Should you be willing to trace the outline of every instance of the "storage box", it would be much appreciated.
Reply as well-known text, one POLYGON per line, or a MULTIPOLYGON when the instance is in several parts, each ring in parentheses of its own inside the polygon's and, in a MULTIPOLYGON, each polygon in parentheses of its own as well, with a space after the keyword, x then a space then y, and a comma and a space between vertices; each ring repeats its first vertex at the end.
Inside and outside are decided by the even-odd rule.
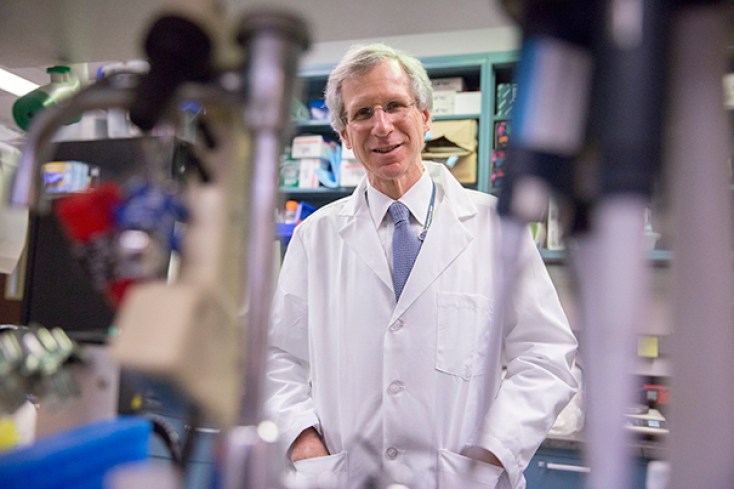
POLYGON ((496 116, 509 117, 515 102, 517 91, 517 85, 513 83, 499 83, 497 87, 496 116))
POLYGON ((300 160, 289 159, 281 161, 280 167, 279 184, 282 187, 294 188, 299 186, 300 160))
POLYGON ((431 129, 431 140, 427 141, 422 155, 424 159, 436 161, 444 163, 461 184, 474 184, 477 180, 477 121, 473 119, 461 119, 463 120, 433 121, 431 129))
POLYGON ((339 186, 346 187, 355 187, 358 185, 365 174, 365 170, 362 164, 355 160, 346 159, 341 161, 340 178, 339 186))
POLYGON ((298 160, 300 163, 298 179, 298 188, 319 188, 319 181, 316 169, 328 169, 328 162, 319 158, 302 158, 298 160))
POLYGON ((481 113, 481 108, 482 94, 478 90, 477 92, 460 92, 455 94, 454 99, 454 114, 471 114, 473 115, 481 113))
POLYGON ((431 80, 433 91, 447 91, 462 92, 464 89, 464 82, 463 78, 459 77, 451 77, 447 78, 437 78, 431 80))
POLYGON ((433 91, 433 106, 432 115, 454 115, 454 107, 456 92, 452 91, 433 91))
POLYGON ((328 142, 320 135, 304 135, 295 137, 292 141, 291 156, 293 158, 323 158, 330 161, 333 153, 333 150, 328 142))
POLYGON ((103 489, 105 477, 109 471, 123 464, 148 460, 151 425, 147 419, 130 417, 120 417, 116 419, 100 421, 38 439, 34 444, 7 452, 0 455, 0 487, 7 489, 63 489, 70 488, 103 489))

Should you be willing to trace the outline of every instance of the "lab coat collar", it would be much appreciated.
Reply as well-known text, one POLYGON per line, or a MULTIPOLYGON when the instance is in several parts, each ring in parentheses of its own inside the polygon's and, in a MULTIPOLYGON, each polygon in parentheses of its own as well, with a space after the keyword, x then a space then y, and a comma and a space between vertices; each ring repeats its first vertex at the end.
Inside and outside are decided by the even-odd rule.
MULTIPOLYGON (((476 207, 457 180, 452 176, 447 168, 443 164, 427 161, 423 161, 424 164, 431 179, 436 183, 438 191, 446 201, 450 202, 458 218, 462 220, 477 213, 476 207)), ((368 184, 366 175, 364 176, 349 199, 347 205, 343 206, 339 215, 345 217, 353 217, 360 213, 361 208, 367 208, 365 194, 368 184)))
MULTIPOLYGON (((399 201, 406 205, 413 216, 420 225, 424 226, 432 190, 432 181, 430 176, 426 170, 417 182, 400 197, 399 201)), ((384 219, 390 206, 395 201, 373 187, 368 181, 366 187, 369 210, 375 227, 378 228, 384 219)))
MULTIPOLYGON (((476 207, 461 186, 443 165, 429 162, 425 162, 428 173, 437 186, 437 204, 431 228, 428 233, 398 302, 393 312, 393 320, 401 316, 407 309, 443 272, 474 238, 473 234, 463 222, 477 213, 476 207), (447 229, 451 229, 450 235, 445 234, 447 229)), ((392 278, 366 201, 366 176, 357 187, 347 203, 340 212, 340 216, 348 218, 338 232, 346 243, 373 271, 393 294, 392 278)))

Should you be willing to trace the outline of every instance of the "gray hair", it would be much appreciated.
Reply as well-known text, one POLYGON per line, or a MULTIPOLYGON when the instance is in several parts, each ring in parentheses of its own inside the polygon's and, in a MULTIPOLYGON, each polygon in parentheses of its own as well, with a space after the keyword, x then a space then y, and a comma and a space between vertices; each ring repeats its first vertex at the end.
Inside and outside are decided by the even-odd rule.
POLYGON ((342 97, 342 86, 345 80, 351 77, 365 74, 373 68, 384 61, 395 60, 400 64, 410 81, 411 87, 416 100, 416 105, 419 110, 432 109, 432 85, 424 67, 418 59, 403 52, 381 43, 376 43, 367 45, 356 45, 351 47, 330 75, 325 90, 325 102, 328 109, 331 126, 338 134, 346 128, 344 104, 342 97))

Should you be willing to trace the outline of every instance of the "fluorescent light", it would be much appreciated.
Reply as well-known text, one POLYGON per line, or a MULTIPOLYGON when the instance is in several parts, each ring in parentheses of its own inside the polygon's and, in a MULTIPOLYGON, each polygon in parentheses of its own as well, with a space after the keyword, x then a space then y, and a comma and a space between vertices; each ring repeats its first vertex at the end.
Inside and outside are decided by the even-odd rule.
POLYGON ((17 96, 22 96, 39 87, 39 85, 12 73, 4 69, 0 68, 0 90, 3 90, 17 96))

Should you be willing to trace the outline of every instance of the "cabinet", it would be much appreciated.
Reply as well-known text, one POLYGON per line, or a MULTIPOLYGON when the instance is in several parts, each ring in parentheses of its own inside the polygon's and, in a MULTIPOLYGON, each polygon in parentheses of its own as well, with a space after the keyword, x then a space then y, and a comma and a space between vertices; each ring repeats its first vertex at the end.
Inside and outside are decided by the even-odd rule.
MULTIPOLYGON (((481 91, 481 109, 479 113, 454 115, 434 115, 434 120, 474 119, 478 123, 477 168, 477 182, 465 186, 485 192, 493 192, 490 177, 495 125, 508 118, 496 115, 496 90, 498 84, 512 82, 514 65, 517 59, 517 52, 498 52, 451 56, 422 58, 422 61, 431 79, 454 77, 461 77, 464 81, 466 91, 481 91)), ((302 88, 301 100, 307 107, 310 100, 323 98, 323 93, 329 74, 333 68, 330 64, 305 68, 300 73, 302 88)), ((341 187, 333 189, 323 187, 315 189, 283 188, 280 193, 283 199, 303 200, 318 206, 350 194, 354 189, 341 187)), ((338 142, 338 136, 332 130, 328 121, 295 121, 294 135, 305 134, 320 134, 338 142)))
MULTIPOLYGON (((527 484, 527 489, 583 489, 586 475, 589 471, 588 467, 584 466, 578 451, 574 450, 541 447, 536 453, 525 472, 527 484)), ((634 463, 632 474, 632 489, 644 489, 646 484, 647 463, 650 461, 645 458, 637 458, 634 463)))

